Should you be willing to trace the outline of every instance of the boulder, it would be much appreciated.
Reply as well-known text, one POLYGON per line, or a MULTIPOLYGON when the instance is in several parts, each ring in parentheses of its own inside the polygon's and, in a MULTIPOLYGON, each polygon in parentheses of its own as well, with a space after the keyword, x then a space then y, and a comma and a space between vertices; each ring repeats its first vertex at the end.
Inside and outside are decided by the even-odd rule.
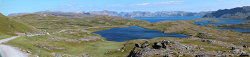
POLYGON ((232 47, 231 50, 242 50, 244 48, 242 47, 232 47))
POLYGON ((153 46, 151 46, 155 49, 159 49, 163 47, 162 42, 155 42, 153 46))
POLYGON ((194 57, 208 57, 210 56, 203 54, 199 54, 201 55, 197 55, 194 57))
POLYGON ((247 45, 243 45, 244 48, 248 48, 248 46, 247 45))
POLYGON ((144 42, 141 46, 141 48, 145 48, 149 46, 151 44, 149 43, 151 42, 148 41, 144 42))
POLYGON ((212 35, 208 33, 199 33, 195 36, 201 38, 207 38, 212 35))
POLYGON ((140 43, 135 43, 135 47, 139 47, 140 48, 141 47, 140 43))
POLYGON ((217 41, 209 39, 208 39, 202 39, 199 41, 204 42, 213 43, 217 41))
POLYGON ((231 50, 237 53, 241 53, 243 49, 243 47, 232 47, 231 50))
POLYGON ((247 53, 242 53, 241 52, 240 57, 249 57, 250 55, 247 53))

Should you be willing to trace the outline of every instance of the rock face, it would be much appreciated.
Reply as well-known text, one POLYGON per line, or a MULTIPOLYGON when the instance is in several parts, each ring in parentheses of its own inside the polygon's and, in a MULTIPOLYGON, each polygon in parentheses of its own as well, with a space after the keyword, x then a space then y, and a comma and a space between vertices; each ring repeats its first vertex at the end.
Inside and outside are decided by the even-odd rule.
POLYGON ((207 14, 203 17, 210 18, 229 18, 244 19, 250 19, 250 6, 246 6, 242 7, 239 7, 231 9, 227 9, 221 10, 216 11, 209 14, 207 14))

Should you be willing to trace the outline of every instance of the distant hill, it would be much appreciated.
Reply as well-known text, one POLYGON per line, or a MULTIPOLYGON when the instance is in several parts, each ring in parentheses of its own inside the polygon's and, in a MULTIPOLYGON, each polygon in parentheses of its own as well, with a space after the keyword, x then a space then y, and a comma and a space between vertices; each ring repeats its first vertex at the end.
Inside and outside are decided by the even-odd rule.
POLYGON ((9 16, 20 16, 30 14, 38 14, 46 16, 56 16, 69 17, 89 17, 90 15, 90 14, 82 12, 68 12, 54 11, 39 11, 41 12, 29 13, 17 13, 7 15, 9 16))
POLYGON ((15 35, 15 33, 19 33, 32 32, 32 28, 28 26, 23 24, 23 23, 18 22, 5 16, 0 13, 0 33, 2 33, 10 35, 15 35))
MULTIPOLYGON (((105 11, 101 11, 85 12, 67 12, 51 11, 44 11, 32 13, 29 14, 39 14, 52 16, 56 16, 71 17, 82 17, 97 16, 111 16, 126 17, 132 18, 135 17, 169 17, 184 16, 203 16, 208 13, 210 12, 202 12, 196 13, 192 12, 176 11, 164 11, 152 12, 142 11, 126 12, 119 12, 111 11, 103 10, 105 11)), ((14 13, 16 14, 11 14, 8 16, 16 16, 25 15, 29 13, 14 13)))
POLYGON ((51 29, 55 30, 62 29, 77 27, 77 28, 81 27, 80 28, 86 27, 101 26, 119 26, 130 25, 134 25, 145 24, 149 22, 134 19, 130 19, 117 17, 107 16, 95 16, 91 17, 77 18, 69 18, 54 16, 47 16, 36 14, 26 14, 28 15, 16 16, 12 17, 12 18, 21 22, 26 23, 37 28, 38 29, 51 29))
POLYGON ((250 6, 246 6, 242 7, 239 7, 231 9, 227 9, 221 10, 216 11, 209 14, 207 14, 203 17, 208 18, 227 18, 242 19, 250 19, 250 6))

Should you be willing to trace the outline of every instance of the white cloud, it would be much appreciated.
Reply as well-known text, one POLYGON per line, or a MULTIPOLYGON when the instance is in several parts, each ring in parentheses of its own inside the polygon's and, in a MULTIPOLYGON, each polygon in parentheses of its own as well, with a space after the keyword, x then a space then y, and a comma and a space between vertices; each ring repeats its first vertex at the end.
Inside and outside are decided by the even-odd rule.
POLYGON ((150 5, 152 3, 140 3, 142 4, 137 4, 135 5, 141 6, 150 5))
POLYGON ((166 5, 170 5, 183 4, 185 2, 183 1, 165 1, 161 2, 157 2, 147 3, 143 3, 135 4, 135 6, 159 6, 166 5))

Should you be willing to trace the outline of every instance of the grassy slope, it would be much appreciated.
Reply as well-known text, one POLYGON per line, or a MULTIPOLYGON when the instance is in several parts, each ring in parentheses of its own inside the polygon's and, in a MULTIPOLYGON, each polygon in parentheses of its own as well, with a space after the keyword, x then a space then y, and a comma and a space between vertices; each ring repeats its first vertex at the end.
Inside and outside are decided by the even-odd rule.
POLYGON ((1 14, 0 15, 0 32, 4 34, 12 35, 16 35, 14 34, 16 33, 20 32, 18 33, 32 32, 32 28, 28 26, 23 24, 23 23, 18 22, 12 19, 10 19, 1 14))
POLYGON ((138 26, 137 25, 149 24, 147 22, 143 21, 136 20, 132 20, 116 17, 101 16, 82 18, 68 18, 52 16, 44 16, 32 14, 28 15, 13 17, 12 18, 29 24, 41 30, 44 30, 52 34, 50 35, 39 36, 29 37, 24 37, 10 41, 8 44, 18 47, 23 48, 21 49, 27 50, 32 52, 32 54, 44 57, 56 56, 55 54, 61 55, 66 54, 67 54, 73 57, 76 56, 80 56, 85 53, 90 55, 94 57, 107 57, 120 56, 120 54, 111 55, 107 54, 105 54, 106 52, 116 50, 122 47, 124 43, 122 42, 118 42, 102 41, 101 39, 92 41, 82 42, 81 43, 69 42, 63 40, 53 39, 54 37, 58 37, 72 39, 76 39, 81 38, 87 36, 100 36, 91 32, 107 29, 115 27, 138 26), (63 32, 58 32, 61 31, 64 30, 63 32))
POLYGON ((3 39, 10 37, 11 37, 11 35, 7 35, 2 33, 0 33, 0 40, 3 39))
POLYGON ((114 42, 104 41, 99 41, 101 40, 96 41, 84 42, 80 43, 76 43, 61 41, 60 40, 58 41, 51 40, 51 38, 52 36, 45 35, 43 36, 25 37, 20 38, 15 40, 11 40, 8 44, 16 46, 26 50, 30 50, 32 53, 42 57, 44 57, 57 56, 51 53, 55 52, 58 56, 59 55, 68 54, 73 56, 71 57, 77 56, 81 56, 81 54, 86 53, 94 57, 109 57, 109 55, 105 55, 105 51, 106 52, 110 50, 115 50, 120 48, 121 46, 122 48, 123 43, 114 42), (62 48, 63 49, 58 49, 58 48, 62 48))

